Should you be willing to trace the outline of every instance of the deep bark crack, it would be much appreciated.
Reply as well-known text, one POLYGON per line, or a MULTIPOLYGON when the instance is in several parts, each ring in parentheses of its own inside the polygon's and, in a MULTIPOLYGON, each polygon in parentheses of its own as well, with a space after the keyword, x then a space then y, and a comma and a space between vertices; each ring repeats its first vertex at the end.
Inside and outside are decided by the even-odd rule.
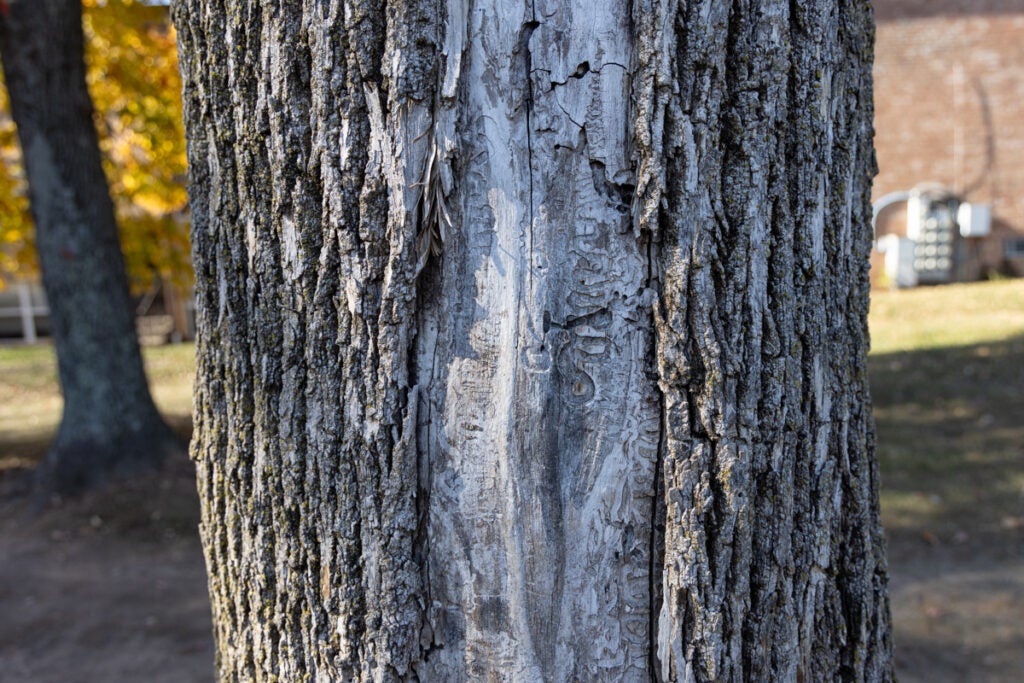
POLYGON ((540 24, 536 19, 536 10, 535 3, 531 0, 530 11, 531 18, 522 25, 516 52, 521 51, 524 65, 525 112, 526 126, 528 174, 528 192, 529 198, 528 215, 529 253, 528 288, 532 293, 533 285, 534 256, 533 252, 535 244, 534 225, 534 194, 532 124, 532 112, 534 104, 533 100, 532 57, 530 42, 533 33, 540 24))

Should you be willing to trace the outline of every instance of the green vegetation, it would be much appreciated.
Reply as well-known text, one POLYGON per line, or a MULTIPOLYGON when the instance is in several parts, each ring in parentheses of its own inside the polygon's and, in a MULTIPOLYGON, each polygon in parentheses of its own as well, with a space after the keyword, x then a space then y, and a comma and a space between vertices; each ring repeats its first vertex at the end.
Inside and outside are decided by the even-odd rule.
POLYGON ((925 288, 890 292, 873 292, 870 318, 873 355, 901 351, 914 351, 1006 341, 1024 334, 1024 282, 1017 280, 998 281, 925 288))
POLYGON ((961 542, 993 539, 1009 530, 1021 528, 1024 514, 1024 281, 1014 280, 873 294, 871 325, 874 350, 869 360, 878 436, 878 451, 882 472, 882 512, 890 535, 906 533, 923 537, 927 542, 961 542))

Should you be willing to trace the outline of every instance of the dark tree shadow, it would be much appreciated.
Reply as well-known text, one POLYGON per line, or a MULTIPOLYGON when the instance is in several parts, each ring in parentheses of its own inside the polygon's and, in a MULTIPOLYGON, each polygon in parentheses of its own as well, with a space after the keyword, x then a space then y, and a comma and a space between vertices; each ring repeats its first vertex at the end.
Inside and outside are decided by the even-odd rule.
POLYGON ((902 681, 1016 681, 1024 667, 1024 568, 1024 335, 1003 341, 960 347, 875 355, 869 359, 877 429, 884 520, 889 541, 889 561, 897 666, 902 681))
POLYGON ((882 488, 892 505, 888 519, 890 533, 925 528, 936 534, 961 532, 988 538, 994 535, 1006 540, 1006 531, 1013 531, 1020 516, 1024 514, 1024 336, 994 343, 872 356, 869 361, 878 438, 878 452, 882 473, 882 488))

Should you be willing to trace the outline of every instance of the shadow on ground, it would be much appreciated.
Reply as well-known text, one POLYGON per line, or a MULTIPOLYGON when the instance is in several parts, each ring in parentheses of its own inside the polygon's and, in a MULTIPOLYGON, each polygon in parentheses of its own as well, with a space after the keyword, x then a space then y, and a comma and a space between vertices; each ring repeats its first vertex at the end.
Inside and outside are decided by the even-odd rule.
POLYGON ((1024 336, 1001 342, 872 356, 870 362, 882 479, 882 508, 888 536, 897 662, 901 681, 1019 681, 1024 667, 1024 336))

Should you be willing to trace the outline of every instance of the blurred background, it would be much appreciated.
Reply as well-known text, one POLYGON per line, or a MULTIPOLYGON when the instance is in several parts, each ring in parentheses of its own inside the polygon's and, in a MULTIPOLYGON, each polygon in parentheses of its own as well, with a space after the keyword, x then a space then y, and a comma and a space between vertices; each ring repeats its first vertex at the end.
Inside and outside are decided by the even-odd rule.
MULTIPOLYGON (((1019 0, 876 0, 876 141, 879 172, 874 189, 876 247, 872 255, 871 372, 882 480, 882 510, 888 535, 897 668, 902 681, 1020 681, 1024 671, 1024 279, 1024 76, 1024 4, 1019 0)), ((26 516, 19 504, 23 475, 42 457, 60 419, 62 405, 49 331, 47 302, 39 279, 25 177, 4 90, 0 93, 0 681, 212 681, 212 648, 204 571, 196 530, 198 511, 190 463, 182 457, 157 473, 54 504, 44 515, 26 516)), ((124 0, 83 2, 90 88, 152 392, 167 421, 184 437, 190 432, 193 321, 183 138, 174 32, 163 4, 124 0)))
MULTIPOLYGON (((96 111, 94 121, 99 133, 107 177, 115 207, 130 284, 144 332, 178 341, 193 337, 189 302, 192 279, 189 253, 186 184, 186 160, 175 37, 166 4, 110 0, 84 0, 83 25, 86 41, 87 80, 96 111)), ((31 338, 49 333, 45 295, 41 285, 28 200, 28 187, 21 161, 21 152, 5 89, 0 89, 0 282, 0 336, 31 338), (19 307, 31 306, 31 317, 19 307)))

